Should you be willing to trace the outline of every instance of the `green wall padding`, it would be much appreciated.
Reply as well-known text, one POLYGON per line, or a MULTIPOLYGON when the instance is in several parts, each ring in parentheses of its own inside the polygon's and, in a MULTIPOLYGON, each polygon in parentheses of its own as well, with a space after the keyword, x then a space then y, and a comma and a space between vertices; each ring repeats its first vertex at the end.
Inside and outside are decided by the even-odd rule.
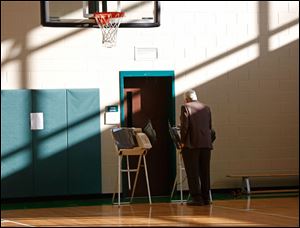
POLYGON ((67 160, 67 126, 66 103, 66 90, 62 89, 55 89, 51 90, 33 90, 32 95, 32 112, 42 112, 44 116, 44 130, 32 130, 33 142, 34 160, 35 168, 34 172, 35 182, 35 196, 65 195, 68 193, 67 174, 68 167, 67 160))
POLYGON ((33 161, 31 143, 32 140, 30 127, 31 97, 31 91, 27 90, 1 90, 1 198, 7 198, 28 197, 33 195, 33 161))
POLYGON ((101 160, 100 131, 100 116, 99 93, 99 89, 74 89, 70 90, 62 89, 54 89, 50 90, 1 90, 1 199, 25 197, 91 194, 101 193, 101 160), (35 113, 42 112, 44 116, 44 129, 38 130, 30 130, 30 113, 35 113))
POLYGON ((100 116, 99 93, 99 89, 73 89, 71 90, 67 90, 67 105, 68 127, 68 147, 69 179, 69 188, 70 194, 92 194, 101 193, 101 164, 100 160, 101 156, 100 137, 100 116))

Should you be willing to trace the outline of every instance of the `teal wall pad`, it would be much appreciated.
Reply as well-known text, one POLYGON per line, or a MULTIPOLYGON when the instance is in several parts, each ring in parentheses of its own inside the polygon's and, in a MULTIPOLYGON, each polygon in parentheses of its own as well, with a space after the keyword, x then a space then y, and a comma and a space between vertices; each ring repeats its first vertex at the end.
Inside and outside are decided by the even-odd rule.
POLYGON ((101 146, 99 89, 51 89, 47 90, 1 90, 1 199, 10 198, 49 196, 92 194, 97 194, 101 193, 101 146), (44 129, 36 130, 30 130, 30 113, 35 113, 42 112, 44 119, 44 129))
POLYGON ((1 198, 24 197, 33 196, 33 161, 31 143, 32 139, 28 117, 31 111, 31 92, 28 90, 1 90, 1 198))
POLYGON ((35 181, 35 195, 38 196, 61 195, 66 195, 68 191, 67 178, 67 126, 66 103, 66 91, 61 89, 55 89, 51 90, 32 90, 32 110, 34 113, 38 112, 42 112, 44 117, 44 130, 32 130, 35 171, 34 173, 35 181))
POLYGON ((100 147, 100 122, 99 89, 73 89, 71 90, 67 90, 67 100, 68 132, 68 146, 69 178, 69 190, 71 194, 95 194, 101 192, 101 165, 100 158, 101 160, 100 147))

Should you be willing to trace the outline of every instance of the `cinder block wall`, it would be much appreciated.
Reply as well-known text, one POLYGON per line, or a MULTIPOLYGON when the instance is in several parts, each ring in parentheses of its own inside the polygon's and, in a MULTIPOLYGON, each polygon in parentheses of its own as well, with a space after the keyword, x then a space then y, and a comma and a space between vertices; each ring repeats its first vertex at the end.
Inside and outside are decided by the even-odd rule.
MULTIPOLYGON (((119 29, 117 47, 109 50, 101 46, 101 33, 99 29, 61 28, 41 27, 40 22, 40 3, 35 1, 3 1, 1 5, 1 89, 39 89, 62 88, 99 88, 101 111, 105 106, 119 103, 119 70, 174 70, 176 75, 175 87, 176 99, 176 119, 179 124, 180 105, 183 103, 182 94, 186 89, 193 88, 198 92, 199 99, 211 106, 213 114, 213 124, 217 134, 217 138, 212 156, 212 188, 233 188, 240 186, 240 181, 227 179, 225 174, 251 172, 299 172, 299 119, 299 63, 299 1, 278 2, 274 1, 257 2, 253 1, 227 2, 186 1, 182 2, 168 1, 161 1, 161 26, 157 28, 119 29), (135 61, 134 56, 134 47, 152 47, 158 49, 158 58, 152 61, 135 61)), ((103 111, 101 115, 102 145, 102 184, 104 193, 112 192, 114 186, 117 160, 108 131, 110 126, 104 125, 104 116, 103 111)), ((255 181, 255 186, 298 185, 297 179, 288 179, 264 180, 255 181)))

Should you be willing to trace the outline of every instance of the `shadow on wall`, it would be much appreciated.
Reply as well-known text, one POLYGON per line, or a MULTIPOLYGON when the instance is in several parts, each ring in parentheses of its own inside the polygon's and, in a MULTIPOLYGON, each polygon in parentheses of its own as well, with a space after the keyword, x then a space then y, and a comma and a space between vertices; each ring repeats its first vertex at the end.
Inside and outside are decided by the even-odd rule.
MULTIPOLYGON (((251 160, 251 156, 258 156, 268 158, 272 156, 284 156, 283 150, 298 151, 296 147, 298 132, 293 126, 298 122, 298 87, 294 86, 292 91, 288 90, 289 85, 283 86, 278 85, 282 81, 291 79, 298 80, 299 70, 298 65, 299 53, 294 51, 299 49, 299 40, 294 41, 273 51, 269 51, 268 43, 271 36, 298 24, 297 19, 272 31, 268 30, 268 2, 258 2, 259 11, 267 13, 259 13, 262 17, 258 18, 259 30, 258 37, 238 46, 202 63, 190 66, 185 70, 176 74, 176 81, 188 76, 195 72, 245 48, 256 43, 259 48, 259 54, 257 58, 223 74, 217 76, 212 80, 200 85, 196 83, 190 86, 198 92, 200 100, 212 106, 213 123, 218 135, 213 155, 216 160, 226 157, 236 157, 236 161, 247 158, 251 160), (271 154, 268 148, 274 148, 275 144, 278 148, 277 154, 271 154), (261 68, 264 64, 273 70, 267 71, 267 67, 261 68), (269 73, 278 71, 276 76, 269 73), (283 119, 286 127, 282 129, 283 119), (254 132, 253 136, 249 137, 249 133, 254 132), (251 150, 255 155, 247 153, 251 150), (277 120, 280 124, 274 126, 277 120), (273 133, 278 130, 278 134, 273 133), (290 148, 285 147, 290 144, 290 148)), ((28 45, 28 34, 40 25, 39 2, 30 2, 14 4, 7 2, 1 2, 1 23, 3 31, 1 33, 1 42, 12 41, 11 45, 6 52, 10 54, 1 61, 1 68, 14 61, 20 61, 20 77, 22 88, 29 89, 30 85, 28 81, 29 75, 28 56, 43 48, 51 48, 51 45, 81 33, 85 29, 77 29, 49 42, 33 48, 28 45), (23 21, 18 20, 20 12, 32 17, 24 17, 23 21), (9 28, 6 27, 9 21, 9 28)), ((18 153, 30 145, 26 145, 16 149, 9 156, 18 153)), ((46 137, 52 138, 64 128, 46 137)), ((212 170, 223 172, 216 165, 212 170)), ((181 100, 182 94, 177 94, 176 100, 181 100)), ((253 163, 248 163, 249 168, 253 167, 253 163)), ((17 175, 20 170, 10 175, 17 175)), ((78 121, 74 126, 82 124, 78 121)), ((1 160, 9 158, 1 156, 1 160)), ((110 133, 106 130, 103 135, 110 133)), ((230 168, 234 170, 234 166, 230 168)))

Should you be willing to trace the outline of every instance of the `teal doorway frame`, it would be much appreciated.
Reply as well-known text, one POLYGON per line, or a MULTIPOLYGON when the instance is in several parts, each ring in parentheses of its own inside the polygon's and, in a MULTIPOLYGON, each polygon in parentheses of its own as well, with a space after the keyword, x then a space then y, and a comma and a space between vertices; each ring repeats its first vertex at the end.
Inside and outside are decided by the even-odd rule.
MULTIPOLYGON (((139 78, 146 77, 170 77, 172 85, 171 84, 172 90, 172 100, 170 110, 171 108, 170 118, 169 120, 171 125, 174 126, 175 124, 175 72, 171 70, 172 71, 120 71, 119 74, 120 96, 120 104, 121 126, 125 126, 125 121, 124 100, 124 89, 125 79, 131 77, 141 77, 139 78)), ((176 176, 176 149, 172 143, 171 148, 172 148, 170 161, 171 163, 171 180, 174 180, 176 176)), ((127 187, 126 186, 123 181, 123 187, 127 187)), ((151 182, 150 184, 150 190, 151 188, 151 182)), ((170 189, 172 189, 172 186, 170 186, 170 189)), ((171 195, 171 190, 170 193, 171 195)))

